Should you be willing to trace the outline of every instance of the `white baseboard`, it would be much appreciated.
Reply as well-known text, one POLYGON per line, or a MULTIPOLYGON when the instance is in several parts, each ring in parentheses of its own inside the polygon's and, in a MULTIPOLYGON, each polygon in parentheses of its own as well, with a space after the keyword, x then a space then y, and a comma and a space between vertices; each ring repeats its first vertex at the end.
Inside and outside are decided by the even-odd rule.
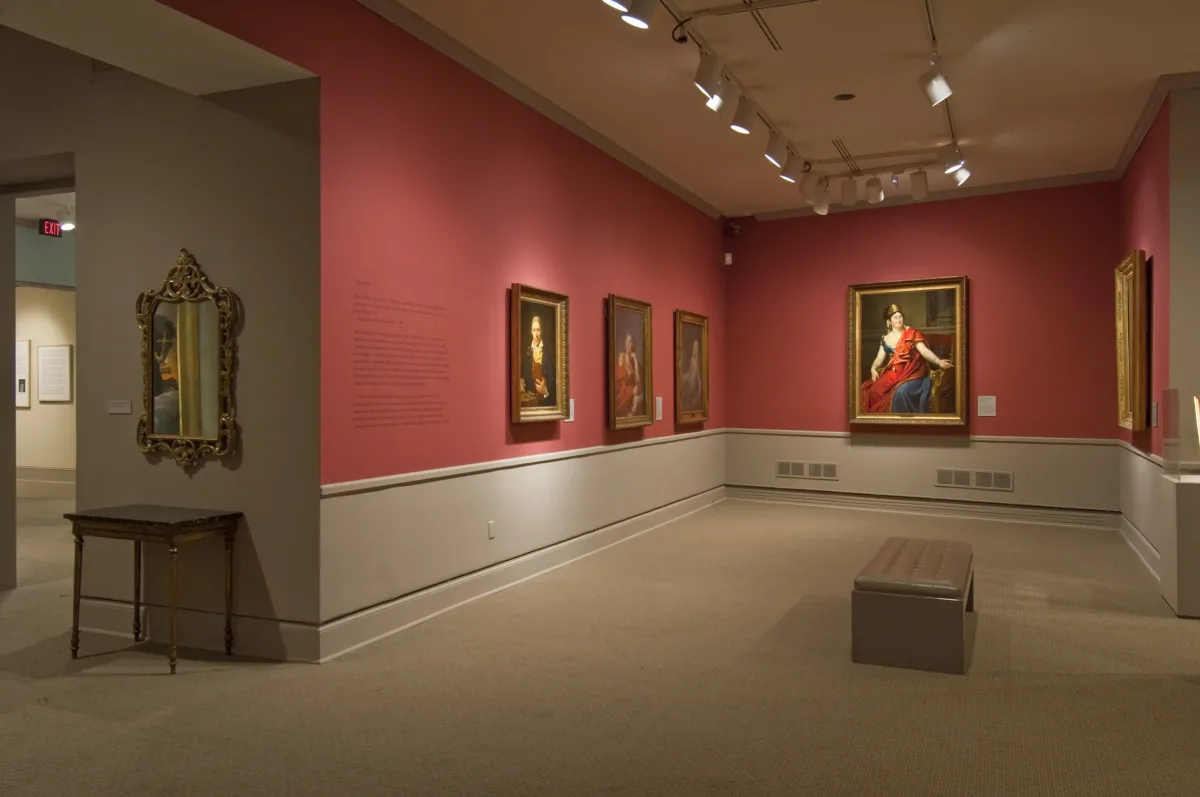
POLYGON ((1127 517, 1121 516, 1119 527, 1122 537, 1138 556, 1155 579, 1161 583, 1160 567, 1161 563, 1161 555, 1133 523, 1129 521, 1127 517))
POLYGON ((718 487, 702 493, 531 553, 324 624, 320 629, 320 662, 326 662, 404 630, 463 604, 504 589, 644 533, 721 501, 725 498, 725 488, 718 487))
POLYGON ((1068 526, 1112 530, 1118 528, 1120 520, 1119 513, 1094 510, 1061 509, 1003 504, 979 503, 917 498, 872 496, 831 492, 736 486, 726 486, 727 499, 792 504, 873 511, 1000 521, 1051 526, 1068 526))
MULTIPOLYGON (((476 599, 507 588, 705 508, 724 499, 724 487, 719 487, 563 542, 324 624, 319 626, 240 616, 234 616, 234 653, 239 656, 291 662, 327 662, 476 599)), ((83 597, 80 609, 80 630, 132 639, 133 605, 128 602, 83 597)), ((180 609, 178 616, 178 642, 179 648, 223 652, 224 614, 180 609)), ((143 607, 143 626, 150 641, 161 642, 169 638, 166 609, 162 606, 143 607)))
MULTIPOLYGON (((275 661, 314 662, 318 659, 318 629, 314 626, 284 621, 255 618, 235 615, 233 619, 234 655, 275 661)), ((82 631, 120 637, 132 641, 133 607, 131 603, 92 598, 82 598, 80 608, 80 627, 82 631)), ((182 609, 178 611, 177 645, 184 650, 224 651, 224 614, 182 609)), ((158 606, 143 606, 143 627, 146 631, 146 640, 164 644, 169 638, 169 625, 166 608, 158 606)), ((87 652, 81 645, 81 653, 87 652)))
POLYGON ((28 467, 17 466, 16 471, 16 498, 44 498, 74 500, 76 493, 76 469, 60 468, 28 467))

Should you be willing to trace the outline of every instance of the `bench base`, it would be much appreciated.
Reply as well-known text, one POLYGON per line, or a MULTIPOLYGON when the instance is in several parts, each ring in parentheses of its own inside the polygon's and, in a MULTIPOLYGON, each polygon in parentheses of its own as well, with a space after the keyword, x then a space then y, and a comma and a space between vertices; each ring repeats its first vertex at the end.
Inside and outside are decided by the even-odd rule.
POLYGON ((972 569, 963 597, 949 598, 857 590, 852 590, 852 662, 859 663, 952 674, 966 674, 970 659, 965 613, 974 611, 974 573, 972 569))

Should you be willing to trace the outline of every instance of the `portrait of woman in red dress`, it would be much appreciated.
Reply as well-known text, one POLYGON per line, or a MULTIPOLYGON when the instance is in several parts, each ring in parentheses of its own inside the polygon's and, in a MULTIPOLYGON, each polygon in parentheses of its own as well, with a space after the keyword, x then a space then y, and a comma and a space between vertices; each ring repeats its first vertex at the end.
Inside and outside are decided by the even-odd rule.
POLYGON ((615 412, 616 418, 625 418, 641 415, 644 411, 645 399, 643 389, 641 363, 635 347, 634 334, 628 331, 624 338, 625 347, 618 353, 614 374, 614 392, 615 412))
POLYGON ((931 368, 947 370, 953 367, 953 363, 948 359, 938 357, 929 347, 924 336, 917 328, 905 326, 903 309, 898 304, 890 304, 884 314, 887 331, 881 338, 878 351, 870 369, 870 379, 862 383, 860 389, 860 410, 867 414, 916 414, 929 412, 931 385, 931 368))
POLYGON ((649 425, 654 419, 650 406, 653 387, 652 380, 652 339, 651 306, 645 302, 611 294, 608 298, 608 351, 609 425, 613 430, 634 428, 649 425))

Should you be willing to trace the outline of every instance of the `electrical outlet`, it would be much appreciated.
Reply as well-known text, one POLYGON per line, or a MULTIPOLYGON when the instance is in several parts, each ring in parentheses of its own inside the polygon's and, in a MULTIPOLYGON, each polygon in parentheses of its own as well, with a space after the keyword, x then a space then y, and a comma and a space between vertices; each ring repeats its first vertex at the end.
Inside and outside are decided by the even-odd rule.
POLYGON ((487 532, 489 541, 495 539, 495 532, 494 525, 495 521, 491 519, 488 523, 487 532))

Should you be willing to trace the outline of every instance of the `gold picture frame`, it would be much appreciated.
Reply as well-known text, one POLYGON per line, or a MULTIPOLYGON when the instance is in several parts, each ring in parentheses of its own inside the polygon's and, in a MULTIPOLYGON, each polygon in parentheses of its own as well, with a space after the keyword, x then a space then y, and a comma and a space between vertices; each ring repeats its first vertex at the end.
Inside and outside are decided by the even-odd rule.
POLYGON ((136 319, 142 335, 141 358, 143 381, 143 411, 137 427, 137 440, 142 452, 169 454, 180 467, 193 468, 203 456, 223 457, 234 453, 238 439, 234 392, 236 357, 235 325, 241 315, 240 300, 229 288, 215 286, 189 251, 181 248, 177 262, 169 272, 160 289, 143 292, 136 301, 136 319))
POLYGON ((850 424, 929 425, 964 426, 968 418, 968 372, 967 277, 944 278, 852 285, 848 289, 848 337, 847 404, 850 424))
POLYGON ((675 419, 678 424, 702 423, 708 420, 709 410, 709 322, 706 316, 677 309, 674 314, 675 328, 675 356, 674 360, 675 382, 675 419))
POLYGON ((566 420, 569 416, 569 355, 568 322, 569 299, 565 295, 514 283, 510 293, 510 398, 512 423, 521 423, 566 420))
POLYGON ((612 430, 643 427, 654 423, 652 320, 652 306, 648 303, 612 294, 608 297, 607 318, 607 366, 609 425, 612 430))
POLYGON ((1114 272, 1117 361, 1118 421, 1120 427, 1134 431, 1145 430, 1147 422, 1147 364, 1146 360, 1147 324, 1146 292, 1147 278, 1145 253, 1139 249, 1125 257, 1114 272))

